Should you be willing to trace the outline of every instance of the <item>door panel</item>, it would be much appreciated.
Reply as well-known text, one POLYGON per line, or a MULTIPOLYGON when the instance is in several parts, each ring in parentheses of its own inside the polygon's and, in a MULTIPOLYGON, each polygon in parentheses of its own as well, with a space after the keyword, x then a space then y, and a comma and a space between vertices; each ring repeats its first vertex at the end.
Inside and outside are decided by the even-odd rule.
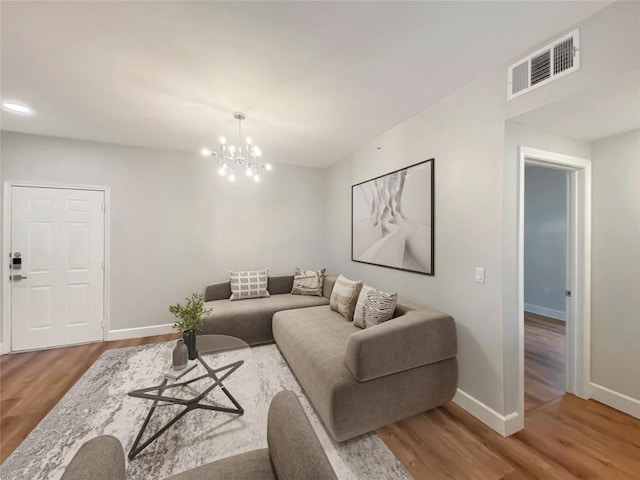
POLYGON ((12 270, 11 295, 12 350, 23 350, 102 340, 103 336, 102 327, 104 304, 104 214, 103 209, 104 193, 99 191, 53 188, 20 187, 16 186, 12 188, 11 209, 11 254, 21 253, 22 269, 12 270))

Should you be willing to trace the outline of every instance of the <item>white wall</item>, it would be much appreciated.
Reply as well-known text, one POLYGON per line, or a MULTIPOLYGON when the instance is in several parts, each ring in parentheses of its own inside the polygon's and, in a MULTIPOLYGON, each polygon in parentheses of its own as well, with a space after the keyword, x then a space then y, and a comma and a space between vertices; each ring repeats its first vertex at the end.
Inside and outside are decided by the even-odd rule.
MULTIPOLYGON (((507 103, 504 111, 505 119, 539 108, 576 93, 590 89, 611 79, 640 67, 640 2, 617 1, 579 24, 581 47, 581 67, 578 71, 522 96, 515 98, 507 103)), ((502 218, 503 266, 503 292, 504 378, 505 412, 515 412, 518 406, 518 295, 516 287, 517 247, 517 210, 518 158, 506 149, 503 168, 503 187, 504 209, 502 218)), ((548 148, 536 147, 583 158, 590 158, 588 145, 557 139, 559 143, 555 149, 555 139, 548 148), (563 145, 572 151, 562 150, 563 145)), ((569 32, 576 27, 570 27, 558 35, 569 32)), ((508 131, 512 122, 506 122, 508 131)), ((504 140, 509 141, 510 134, 504 140)), ((538 47, 544 46, 544 41, 538 47)))
POLYGON ((592 144, 592 297, 591 363, 591 379, 594 383, 636 399, 640 401, 640 129, 596 142, 592 144))
MULTIPOLYGON (((613 76, 638 68, 640 61, 638 18, 640 5, 636 2, 617 2, 580 24, 583 69, 551 84, 506 103, 506 64, 363 145, 350 156, 329 169, 327 199, 328 264, 331 271, 367 281, 380 288, 398 291, 401 296, 451 313, 457 320, 459 343, 460 389, 473 398, 457 397, 465 407, 499 430, 506 417, 517 411, 518 378, 517 293, 515 289, 516 249, 517 157, 511 153, 515 147, 505 145, 505 120, 521 113, 543 106, 578 90, 590 88, 613 76), (435 278, 351 262, 350 257, 350 185, 420 161, 435 156, 435 278), (486 267, 486 284, 474 284, 473 275, 475 266, 486 267)), ((558 152, 588 157, 589 148, 576 145, 578 152, 558 152)))
POLYGON ((109 186, 111 190, 111 311, 110 330, 172 323, 173 317, 166 311, 169 304, 181 300, 193 291, 202 292, 207 283, 228 278, 228 269, 251 269, 268 267, 272 273, 292 272, 295 267, 323 267, 323 191, 325 174, 324 170, 279 165, 258 184, 241 177, 234 185, 217 175, 215 162, 198 155, 3 132, 1 138, 2 176, 7 181, 109 186))
POLYGON ((525 310, 559 319, 565 321, 566 305, 565 291, 566 287, 567 195, 567 175, 564 171, 536 166, 527 166, 525 170, 524 267, 524 294, 525 310))
POLYGON ((448 312, 456 318, 458 328, 460 372, 460 387, 494 409, 502 409, 501 262, 501 244, 495 241, 495 233, 499 232, 502 207, 501 188, 502 154, 504 127, 501 107, 504 96, 502 76, 489 75, 394 128, 358 149, 352 157, 333 166, 329 172, 327 198, 329 265, 331 271, 356 279, 361 279, 379 288, 398 292, 401 297, 448 312), (350 262, 351 224, 351 185, 432 157, 435 158, 435 277, 350 262), (486 284, 474 283, 474 269, 477 265, 486 268, 486 284))

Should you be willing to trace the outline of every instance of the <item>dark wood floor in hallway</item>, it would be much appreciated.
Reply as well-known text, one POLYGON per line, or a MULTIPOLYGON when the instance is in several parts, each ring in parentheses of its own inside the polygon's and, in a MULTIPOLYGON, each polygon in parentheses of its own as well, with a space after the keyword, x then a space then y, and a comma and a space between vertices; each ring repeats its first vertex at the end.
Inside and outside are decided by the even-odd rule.
MULTIPOLYGON (((566 394, 560 401, 540 408, 526 417, 525 430, 505 439, 452 403, 378 430, 378 434, 416 479, 477 479, 481 480, 504 479, 640 479, 640 421, 594 401, 585 401, 566 394)), ((176 336, 163 336, 115 342, 107 342, 0 356, 0 457, 3 462, 37 424, 106 349, 170 340, 176 336)))
POLYGON ((560 401, 565 392, 566 338, 566 322, 528 312, 524 313, 525 366, 525 415, 550 404, 560 401))

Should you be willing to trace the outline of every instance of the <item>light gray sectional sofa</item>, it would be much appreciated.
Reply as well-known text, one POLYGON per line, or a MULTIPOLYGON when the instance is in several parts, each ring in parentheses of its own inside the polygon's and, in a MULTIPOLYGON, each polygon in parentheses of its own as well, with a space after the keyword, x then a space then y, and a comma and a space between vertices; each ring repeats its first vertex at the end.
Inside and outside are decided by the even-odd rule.
POLYGON ((329 300, 336 277, 325 277, 323 297, 292 295, 293 275, 269 277, 270 297, 231 301, 229 282, 220 282, 207 287, 205 297, 208 307, 213 308, 212 315, 204 320, 203 333, 233 335, 252 345, 275 341, 327 429, 336 441, 343 441, 448 402, 454 396, 458 382, 456 329, 454 319, 447 314, 407 302, 398 301, 393 320, 362 330, 328 307, 329 300))

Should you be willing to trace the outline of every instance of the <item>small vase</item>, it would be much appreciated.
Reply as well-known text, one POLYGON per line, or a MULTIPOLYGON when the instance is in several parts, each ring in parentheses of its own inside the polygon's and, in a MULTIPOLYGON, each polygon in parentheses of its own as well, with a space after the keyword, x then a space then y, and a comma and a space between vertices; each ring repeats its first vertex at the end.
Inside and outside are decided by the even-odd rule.
POLYGON ((184 342, 185 341, 181 339, 176 341, 177 343, 173 351, 173 368, 176 370, 180 370, 184 369, 187 365, 188 361, 188 349, 184 342))
POLYGON ((197 358, 198 354, 196 346, 196 337, 195 332, 184 332, 183 335, 184 342, 188 349, 188 360, 194 360, 197 358))

